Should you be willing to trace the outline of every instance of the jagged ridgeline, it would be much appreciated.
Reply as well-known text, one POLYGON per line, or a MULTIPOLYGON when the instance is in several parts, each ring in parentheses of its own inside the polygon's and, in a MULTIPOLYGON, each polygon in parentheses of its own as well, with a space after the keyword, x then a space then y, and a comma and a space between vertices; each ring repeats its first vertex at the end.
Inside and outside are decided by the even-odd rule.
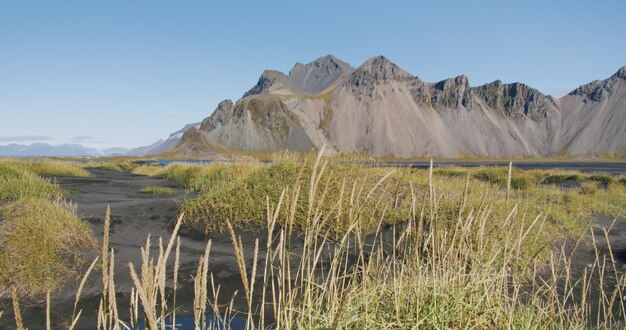
POLYGON ((257 83, 237 101, 225 100, 220 103, 211 116, 174 134, 166 141, 156 145, 156 153, 168 150, 170 154, 205 156, 226 151, 262 152, 283 150, 300 151, 319 149, 325 144, 329 153, 366 153, 377 156, 414 157, 493 157, 516 156, 544 157, 559 156, 601 156, 626 157, 626 66, 608 79, 581 86, 564 97, 554 98, 522 83, 507 84, 497 81, 472 88, 468 78, 464 75, 434 83, 426 82, 402 69, 382 56, 372 58, 356 68, 330 55, 306 64, 296 64, 288 74, 270 70, 263 72, 257 83), (182 133, 192 126, 198 130, 181 142, 182 133))

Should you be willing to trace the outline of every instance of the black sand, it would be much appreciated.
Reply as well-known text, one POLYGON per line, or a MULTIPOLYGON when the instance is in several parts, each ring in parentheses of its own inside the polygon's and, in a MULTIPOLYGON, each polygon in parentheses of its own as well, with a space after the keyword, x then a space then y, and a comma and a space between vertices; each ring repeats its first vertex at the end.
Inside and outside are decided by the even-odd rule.
MULTIPOLYGON (((140 248, 144 245, 149 233, 152 238, 152 255, 156 259, 158 252, 158 238, 162 236, 164 246, 168 242, 173 225, 178 215, 177 204, 185 198, 185 191, 176 187, 172 182, 166 179, 149 177, 98 169, 90 169, 92 177, 63 177, 55 178, 61 187, 70 191, 68 199, 77 204, 79 216, 89 223, 97 240, 102 242, 104 217, 107 204, 111 207, 110 245, 115 251, 115 280, 120 316, 127 319, 128 315, 127 309, 130 291, 133 286, 129 273, 128 263, 132 261, 138 273, 141 266, 140 248), (148 186, 171 187, 176 193, 171 195, 157 195, 142 193, 141 189, 148 186)), ((241 281, 230 240, 227 235, 214 235, 210 254, 209 267, 221 289, 220 302, 228 302, 235 291, 242 292, 241 281)), ((192 316, 193 288, 193 280, 199 259, 204 250, 208 239, 203 238, 183 236, 181 240, 179 283, 177 296, 178 316, 192 316)), ((92 329, 96 327, 97 312, 102 286, 100 272, 93 271, 83 293, 78 307, 83 310, 77 329, 92 329)), ((67 329, 71 318, 76 290, 80 279, 76 279, 65 289, 53 297, 52 322, 54 328, 67 329)), ((21 304, 25 326, 31 329, 39 329, 45 327, 45 312, 42 301, 21 304)), ((3 301, 0 306, 4 313, 0 321, 0 329, 11 329, 15 327, 10 301, 3 301)), ((254 244, 254 233, 242 233, 245 251, 252 251, 254 244)), ((173 251, 168 262, 168 286, 171 286, 174 257, 173 251)), ((249 258, 248 263, 252 261, 251 253, 247 253, 249 258)), ((235 307, 244 308, 243 304, 235 307)), ((264 233, 257 236, 265 237, 264 233)))

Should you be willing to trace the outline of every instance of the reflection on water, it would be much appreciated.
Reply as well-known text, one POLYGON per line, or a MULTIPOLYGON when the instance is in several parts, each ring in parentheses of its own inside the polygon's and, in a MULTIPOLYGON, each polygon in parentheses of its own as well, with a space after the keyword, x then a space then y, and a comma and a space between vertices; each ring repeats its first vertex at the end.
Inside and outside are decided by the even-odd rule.
MULTIPOLYGON (((246 318, 239 316, 234 316, 224 322, 224 320, 215 318, 211 314, 205 318, 205 327, 200 328, 213 329, 230 329, 234 330, 245 329, 246 323, 246 318)), ((165 323, 165 328, 169 330, 195 330, 195 321, 193 316, 176 316, 175 322, 175 326, 173 326, 171 317, 167 317, 165 323)), ((136 330, 142 330, 146 329, 143 321, 139 321, 136 330)))

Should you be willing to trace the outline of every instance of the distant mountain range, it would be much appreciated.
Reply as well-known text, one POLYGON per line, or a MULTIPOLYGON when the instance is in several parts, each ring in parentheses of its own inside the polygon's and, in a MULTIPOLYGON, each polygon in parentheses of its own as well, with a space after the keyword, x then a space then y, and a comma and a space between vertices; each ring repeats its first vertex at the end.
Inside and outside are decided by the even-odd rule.
POLYGON ((173 134, 168 140, 150 146, 147 153, 168 151, 168 155, 204 157, 227 151, 261 152, 282 150, 307 151, 325 146, 330 153, 365 153, 377 156, 410 157, 552 157, 626 157, 626 66, 606 80, 597 80, 576 89, 567 95, 559 98, 548 96, 522 83, 507 84, 498 81, 475 87, 470 86, 468 77, 462 75, 434 83, 426 82, 402 69, 382 56, 372 58, 356 68, 330 55, 306 64, 296 64, 288 74, 270 70, 263 72, 257 83, 237 101, 225 100, 219 103, 212 115, 173 134), (183 132, 189 132, 186 140, 182 142, 183 132))
POLYGON ((60 157, 82 157, 86 156, 90 157, 107 156, 113 156, 126 155, 130 150, 126 148, 111 148, 100 151, 96 149, 87 147, 77 144, 52 145, 43 143, 34 143, 30 145, 12 144, 4 146, 0 146, 0 156, 9 157, 35 157, 39 156, 60 157))
MULTIPOLYGON (((472 88, 467 77, 463 75, 433 83, 424 81, 400 68, 383 56, 373 57, 356 68, 328 54, 308 64, 296 64, 288 74, 270 70, 263 72, 257 83, 237 101, 223 100, 210 116, 197 123, 190 124, 151 145, 126 151, 121 149, 113 152, 135 156, 160 155, 168 157, 207 157, 234 152, 309 151, 318 150, 324 145, 329 153, 363 153, 375 156, 456 158, 463 157, 626 157, 626 65, 606 80, 594 80, 557 99, 522 83, 504 83, 499 80, 472 88)), ((92 156, 113 154, 112 150, 102 152, 77 145, 53 146, 42 144, 28 146, 14 145, 0 147, 0 155, 22 156, 37 155, 62 156, 92 156)))

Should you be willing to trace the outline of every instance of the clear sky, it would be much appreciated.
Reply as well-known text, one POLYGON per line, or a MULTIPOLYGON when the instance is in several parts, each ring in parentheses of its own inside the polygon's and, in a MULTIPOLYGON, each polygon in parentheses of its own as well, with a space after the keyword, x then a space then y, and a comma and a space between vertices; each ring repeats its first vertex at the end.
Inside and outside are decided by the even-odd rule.
POLYGON ((595 79, 605 79, 626 64, 626 1, 307 1, 114 1, 41 1, 1 0, 0 5, 0 144, 46 142, 54 144, 76 142, 99 147, 120 146, 131 147, 149 144, 179 129, 186 123, 197 122, 210 115, 218 102, 226 98, 236 99, 253 86, 264 69, 276 69, 286 72, 297 62, 305 63, 327 54, 332 54, 356 67, 374 55, 383 55, 411 73, 432 82, 465 73, 473 86, 500 79, 506 82, 522 81, 550 95, 562 95, 580 85, 595 79))

